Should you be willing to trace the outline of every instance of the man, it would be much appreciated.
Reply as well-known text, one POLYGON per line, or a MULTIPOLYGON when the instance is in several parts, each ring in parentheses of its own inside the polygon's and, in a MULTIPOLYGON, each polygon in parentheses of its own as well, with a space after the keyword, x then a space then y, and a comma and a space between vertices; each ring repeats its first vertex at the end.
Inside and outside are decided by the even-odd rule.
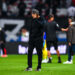
POLYGON ((43 24, 44 26, 44 21, 42 17, 40 17, 39 12, 38 10, 34 9, 32 11, 32 18, 33 18, 31 23, 30 30, 29 43, 28 56, 28 68, 27 66, 26 71, 32 71, 32 57, 33 49, 36 47, 37 52, 38 56, 38 65, 36 71, 40 71, 41 69, 42 53, 43 41, 43 26, 44 28, 43 24))
POLYGON ((3 53, 4 54, 0 57, 7 57, 5 45, 5 34, 1 27, 0 28, 0 48, 2 49, 3 53))
POLYGON ((49 58, 48 63, 49 63, 53 62, 51 60, 52 58, 51 57, 50 48, 53 43, 53 45, 54 47, 58 56, 58 63, 61 63, 60 52, 59 54, 57 42, 56 31, 56 30, 61 28, 59 26, 54 20, 54 15, 52 13, 50 16, 49 14, 49 19, 46 25, 46 32, 47 38, 46 36, 47 41, 47 45, 48 53, 48 60, 49 58))
POLYGON ((68 41, 67 39, 68 43, 68 61, 67 61, 62 64, 72 64, 73 62, 73 58, 74 52, 73 54, 72 46, 70 46, 69 42, 70 38, 70 34, 72 34, 71 30, 73 27, 74 30, 75 23, 74 21, 73 23, 74 19, 72 16, 70 19, 69 17, 69 27, 65 29, 63 29, 63 31, 67 31, 67 37, 68 41), (71 28, 71 27, 72 27, 72 28, 71 28))
MULTIPOLYGON (((64 29, 63 27, 62 30, 63 31, 64 31, 68 33, 69 26, 73 25, 71 24, 75 22, 73 22, 74 20, 74 18, 73 17, 69 17, 68 19, 68 23, 69 23, 68 27, 64 29)), ((73 61, 73 56, 74 54, 72 50, 71 51, 71 62, 73 62, 72 59, 73 61)), ((69 61, 67 61, 62 64, 65 64, 69 61)), ((68 40, 68 35, 67 37, 67 42, 68 40)), ((67 49, 69 50, 68 47, 67 49)), ((67 43, 67 45, 68 45, 68 44, 67 43)), ((68 50, 68 52, 69 52, 69 51, 68 50)))

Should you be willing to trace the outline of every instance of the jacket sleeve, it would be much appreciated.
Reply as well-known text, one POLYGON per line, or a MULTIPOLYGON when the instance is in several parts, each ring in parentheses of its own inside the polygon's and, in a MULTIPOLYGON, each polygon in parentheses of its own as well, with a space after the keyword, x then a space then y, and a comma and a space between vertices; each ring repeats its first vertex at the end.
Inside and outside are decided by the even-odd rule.
POLYGON ((30 32, 31 31, 31 27, 33 20, 34 19, 31 19, 27 21, 27 23, 24 27, 26 30, 30 32))
POLYGON ((36 19, 36 22, 41 25, 43 25, 41 26, 45 25, 46 21, 45 18, 42 17, 41 20, 36 19))
POLYGON ((39 23, 41 25, 45 24, 44 23, 44 21, 42 21, 36 20, 38 24, 39 23))
POLYGON ((70 42, 72 42, 72 28, 70 26, 69 30, 69 34, 68 39, 69 37, 68 42, 72 43, 70 42))

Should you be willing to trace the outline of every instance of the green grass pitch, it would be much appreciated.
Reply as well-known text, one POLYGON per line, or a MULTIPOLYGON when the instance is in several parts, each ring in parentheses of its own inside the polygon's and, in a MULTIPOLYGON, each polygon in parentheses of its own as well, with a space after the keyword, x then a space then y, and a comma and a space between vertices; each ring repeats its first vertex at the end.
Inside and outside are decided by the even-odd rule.
MULTIPOLYGON (((53 59, 52 58, 52 63, 50 64, 51 63, 46 64, 42 64, 42 70, 40 72, 36 72, 35 70, 37 66, 37 55, 33 55, 33 71, 31 72, 27 72, 23 70, 27 67, 27 55, 8 55, 8 57, 6 58, 1 58, 0 56, 0 75, 75 75, 75 61, 74 59, 74 64, 66 64, 68 65, 64 64, 58 64, 57 61, 57 56, 56 55, 52 55, 53 59)), ((61 55, 62 62, 66 61, 67 59, 67 55, 61 55)))

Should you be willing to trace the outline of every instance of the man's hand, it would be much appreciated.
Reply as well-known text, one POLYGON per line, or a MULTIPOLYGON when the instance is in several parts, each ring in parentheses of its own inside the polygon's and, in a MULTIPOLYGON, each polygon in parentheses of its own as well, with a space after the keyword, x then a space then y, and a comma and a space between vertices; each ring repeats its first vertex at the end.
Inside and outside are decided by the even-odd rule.
POLYGON ((68 31, 68 28, 64 29, 65 28, 61 28, 62 31, 68 31))
POLYGON ((71 43, 69 41, 69 46, 71 46, 71 43))

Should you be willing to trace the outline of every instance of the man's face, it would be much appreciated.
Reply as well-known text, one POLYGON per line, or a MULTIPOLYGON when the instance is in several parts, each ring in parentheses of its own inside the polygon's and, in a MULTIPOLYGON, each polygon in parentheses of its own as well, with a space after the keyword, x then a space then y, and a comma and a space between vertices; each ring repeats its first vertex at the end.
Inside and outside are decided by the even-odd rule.
POLYGON ((22 29, 22 35, 26 35, 25 34, 27 31, 24 29, 22 29))
POLYGON ((54 18, 54 17, 52 17, 51 19, 53 22, 54 18))
POLYGON ((68 20, 69 24, 70 26, 72 21, 71 19, 70 19, 68 20))
POLYGON ((33 19, 37 18, 37 14, 32 14, 32 18, 35 18, 33 19))
POLYGON ((54 17, 52 17, 48 20, 53 21, 54 19, 54 17))
POLYGON ((70 19, 67 21, 70 23, 73 21, 70 19))

